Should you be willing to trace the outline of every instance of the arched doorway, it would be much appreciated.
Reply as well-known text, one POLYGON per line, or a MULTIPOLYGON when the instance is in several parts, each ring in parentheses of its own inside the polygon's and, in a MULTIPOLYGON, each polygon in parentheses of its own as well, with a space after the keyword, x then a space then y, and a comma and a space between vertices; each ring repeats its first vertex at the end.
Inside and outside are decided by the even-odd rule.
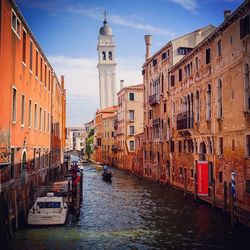
POLYGON ((26 178, 27 166, 27 160, 26 151, 24 151, 22 156, 21 167, 21 178, 22 182, 26 182, 26 178))

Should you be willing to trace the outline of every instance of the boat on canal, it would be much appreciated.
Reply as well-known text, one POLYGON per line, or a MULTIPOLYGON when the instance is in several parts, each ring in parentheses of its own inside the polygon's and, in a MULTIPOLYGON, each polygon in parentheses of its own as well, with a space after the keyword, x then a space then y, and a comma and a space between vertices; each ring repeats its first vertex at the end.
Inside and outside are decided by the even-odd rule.
POLYGON ((35 203, 29 212, 27 221, 29 225, 61 225, 65 224, 68 210, 68 208, 67 204, 63 202, 63 197, 58 197, 53 195, 55 194, 51 192, 46 195, 47 196, 39 197, 37 198, 35 203))
POLYGON ((111 182, 112 180, 112 173, 109 169, 108 171, 108 167, 106 166, 104 166, 103 169, 102 178, 104 181, 111 182))

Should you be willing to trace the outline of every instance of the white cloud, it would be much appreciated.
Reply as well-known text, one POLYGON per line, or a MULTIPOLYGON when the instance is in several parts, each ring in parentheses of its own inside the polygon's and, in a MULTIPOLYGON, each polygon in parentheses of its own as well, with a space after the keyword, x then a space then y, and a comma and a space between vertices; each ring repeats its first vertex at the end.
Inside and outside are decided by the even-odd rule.
MULTIPOLYGON (((92 18, 93 19, 102 20, 103 16, 100 14, 104 11, 98 7, 88 7, 81 5, 67 5, 63 2, 59 5, 54 2, 46 2, 37 1, 33 2, 30 2, 29 5, 35 8, 47 10, 52 15, 56 17, 58 13, 62 13, 75 14, 92 18)), ((165 28, 155 26, 147 23, 143 23, 143 21, 138 21, 139 17, 137 15, 125 16, 121 16, 113 14, 109 14, 108 19, 114 24, 130 28, 132 29, 143 30, 152 34, 168 36, 173 37, 175 33, 165 28)), ((179 0, 172 0, 177 1, 179 0)))
POLYGON ((195 12, 198 6, 197 0, 169 0, 171 1, 182 6, 184 8, 192 12, 195 12))
MULTIPOLYGON (((94 118, 94 113, 98 107, 99 101, 99 90, 98 71, 96 67, 97 63, 97 58, 77 58, 61 56, 49 56, 49 61, 53 66, 58 77, 61 75, 65 75, 65 85, 67 92, 67 124, 74 125, 79 125, 81 121, 82 123, 94 118)), ((141 68, 143 61, 136 58, 117 58, 117 76, 116 80, 117 84, 117 90, 119 90, 119 84, 120 78, 124 80, 126 85, 134 85, 142 83, 141 68)))

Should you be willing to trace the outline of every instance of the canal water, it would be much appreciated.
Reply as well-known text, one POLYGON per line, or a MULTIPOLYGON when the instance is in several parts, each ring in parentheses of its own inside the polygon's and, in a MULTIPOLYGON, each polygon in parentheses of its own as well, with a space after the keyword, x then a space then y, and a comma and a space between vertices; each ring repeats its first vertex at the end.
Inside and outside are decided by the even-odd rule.
POLYGON ((250 232, 243 227, 238 228, 234 233, 230 232, 228 219, 222 216, 221 211, 216 211, 205 205, 194 203, 189 197, 184 197, 183 193, 172 188, 145 180, 136 177, 118 170, 112 169, 114 175, 112 183, 102 181, 101 172, 91 166, 86 166, 84 170, 83 200, 80 217, 69 216, 68 223, 64 226, 54 227, 32 228, 24 229, 15 234, 10 246, 11 249, 131 249, 238 249, 250 249, 250 232))

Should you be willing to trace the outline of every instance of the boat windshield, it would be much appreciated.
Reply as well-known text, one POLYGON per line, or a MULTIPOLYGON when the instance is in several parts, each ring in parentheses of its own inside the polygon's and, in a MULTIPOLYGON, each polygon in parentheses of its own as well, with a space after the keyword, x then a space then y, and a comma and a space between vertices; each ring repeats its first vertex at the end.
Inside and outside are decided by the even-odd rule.
POLYGON ((61 206, 61 202, 50 202, 46 201, 48 202, 37 202, 37 204, 39 207, 40 208, 60 208, 61 206))

